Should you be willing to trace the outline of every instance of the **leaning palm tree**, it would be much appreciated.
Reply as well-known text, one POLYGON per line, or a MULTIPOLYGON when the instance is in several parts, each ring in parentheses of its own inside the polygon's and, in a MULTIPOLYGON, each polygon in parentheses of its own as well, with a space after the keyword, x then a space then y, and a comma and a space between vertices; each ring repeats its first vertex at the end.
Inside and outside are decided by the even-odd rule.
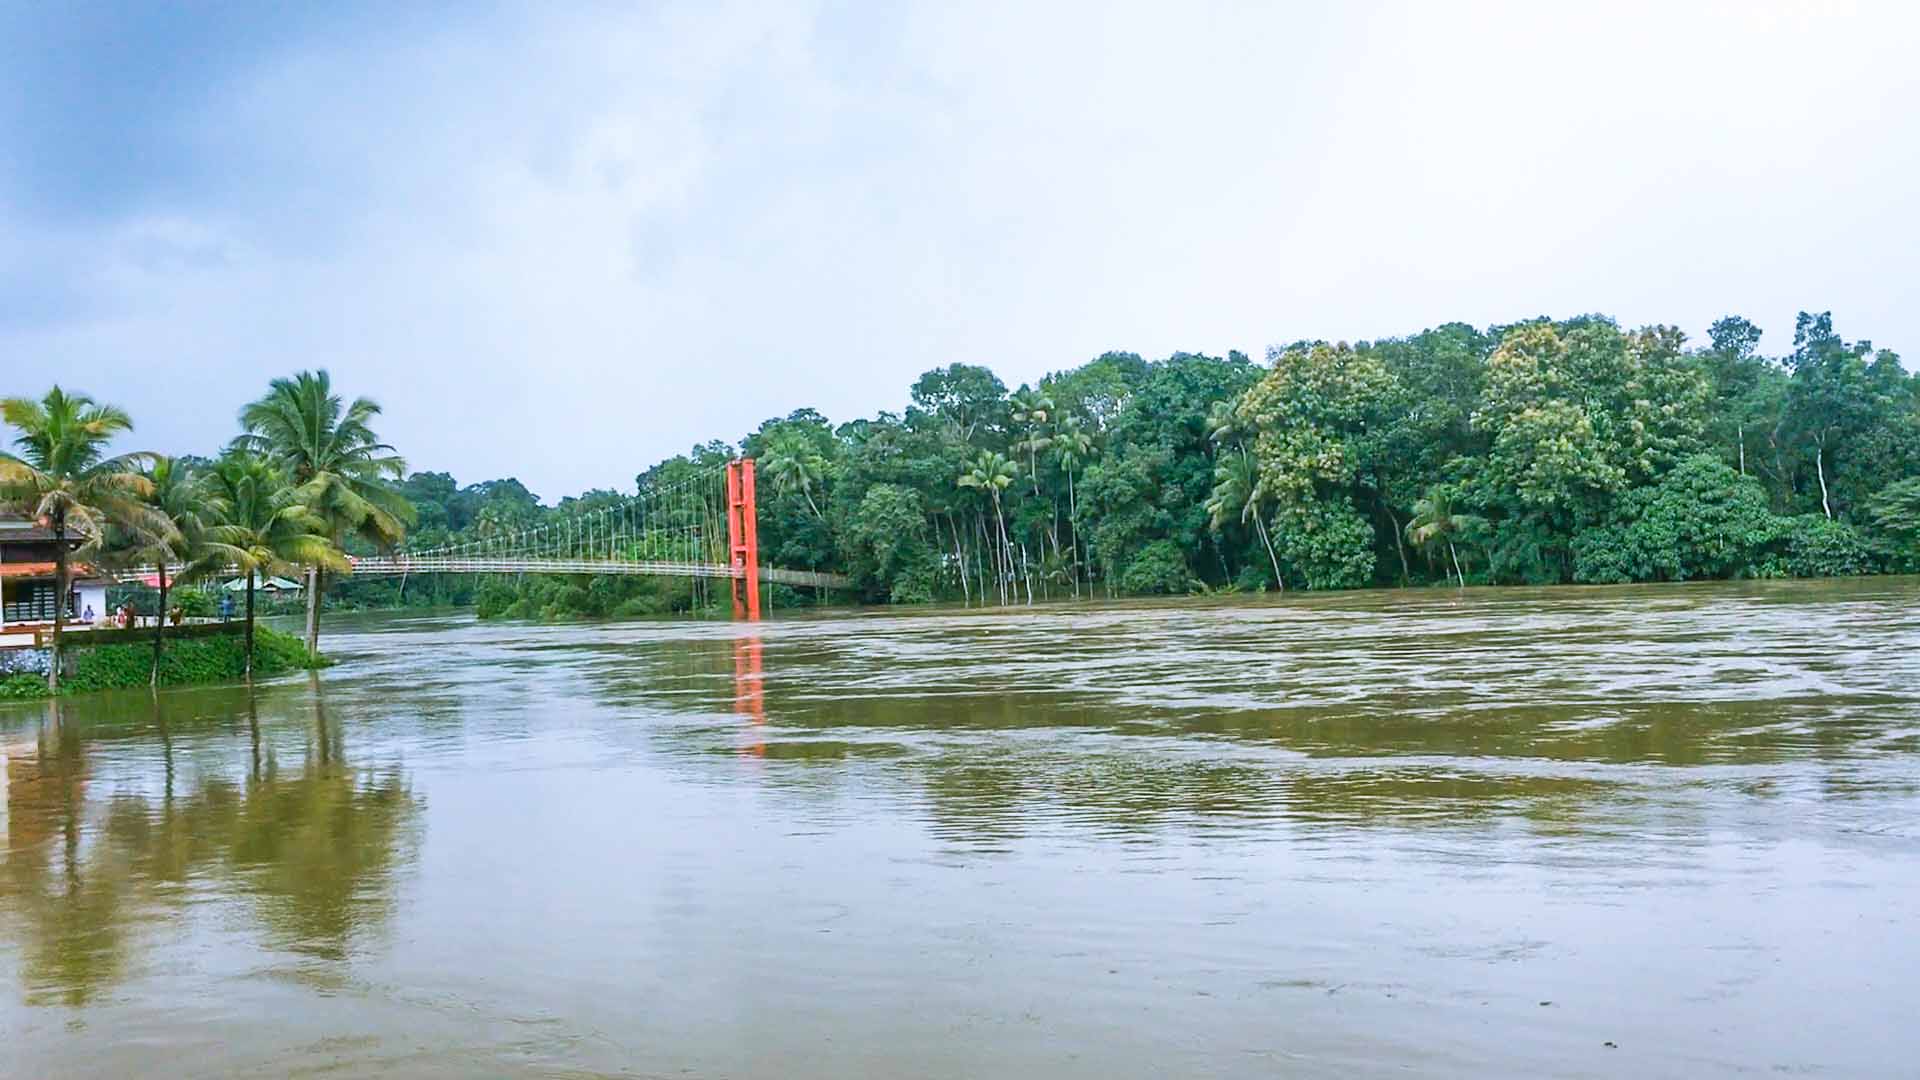
POLYGON ((232 568, 245 575, 245 667, 247 680, 251 681, 254 657, 256 588, 260 575, 296 572, 296 567, 346 569, 346 558, 325 534, 327 522, 312 511, 273 463, 243 451, 230 451, 215 464, 207 483, 210 500, 219 509, 218 521, 205 527, 198 560, 188 566, 186 572, 196 576, 211 576, 232 568))
POLYGON ((54 537, 56 590, 55 617, 48 677, 49 691, 57 691, 61 665, 61 642, 72 578, 72 554, 97 554, 113 525, 144 535, 165 536, 172 526, 142 501, 151 491, 151 482, 137 470, 152 455, 137 453, 107 456, 107 446, 113 438, 132 429, 132 421, 122 409, 97 403, 85 394, 70 394, 55 386, 42 399, 10 398, 0 401, 0 418, 19 433, 13 441, 18 453, 0 452, 0 505, 7 505, 43 522, 54 537), (77 550, 69 550, 72 539, 81 541, 77 550))
POLYGON ((1205 505, 1213 528, 1219 531, 1228 521, 1237 519, 1242 526, 1251 522, 1270 559, 1277 590, 1284 591, 1284 582, 1266 522, 1267 491, 1253 458, 1243 451, 1230 451, 1219 456, 1215 468, 1215 484, 1205 505))
MULTIPOLYGON (((244 432, 235 442, 236 448, 261 455, 280 468, 294 486, 298 500, 323 523, 323 531, 337 549, 349 534, 385 548, 399 544, 414 519, 413 507, 393 483, 405 477, 406 462, 376 436, 370 425, 381 409, 364 396, 347 405, 332 391, 329 374, 323 370, 272 380, 268 394, 243 408, 239 417, 244 432)), ((310 562, 307 571, 307 644, 310 651, 318 651, 320 595, 327 566, 310 562)))
POLYGON ((817 517, 825 518, 813 496, 813 491, 824 484, 827 468, 827 460, 808 438, 788 430, 777 435, 768 444, 764 467, 776 491, 787 493, 799 491, 817 517))
POLYGON ((1464 588, 1465 583, 1454 537, 1485 523, 1483 518, 1457 511, 1454 504, 1455 494, 1447 485, 1439 485, 1429 490, 1426 496, 1415 503, 1412 517, 1405 529, 1407 538, 1418 547, 1427 550, 1444 540, 1459 587, 1464 588))

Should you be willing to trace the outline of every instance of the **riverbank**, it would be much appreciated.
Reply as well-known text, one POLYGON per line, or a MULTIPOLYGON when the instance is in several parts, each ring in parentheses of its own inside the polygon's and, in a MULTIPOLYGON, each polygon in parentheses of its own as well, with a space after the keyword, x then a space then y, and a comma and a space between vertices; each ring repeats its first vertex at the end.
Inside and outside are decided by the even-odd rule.
MULTIPOLYGON (((237 625, 233 632, 207 636, 169 638, 165 646, 160 673, 161 686, 205 685, 243 681, 246 671, 245 640, 237 625)), ((67 645, 64 650, 72 654, 70 671, 61 679, 60 696, 150 685, 153 650, 151 639, 121 643, 67 645)), ((326 666, 328 659, 309 653, 300 637, 255 625, 254 678, 326 666)), ((44 673, 20 672, 0 677, 0 700, 30 700, 49 696, 44 673)))

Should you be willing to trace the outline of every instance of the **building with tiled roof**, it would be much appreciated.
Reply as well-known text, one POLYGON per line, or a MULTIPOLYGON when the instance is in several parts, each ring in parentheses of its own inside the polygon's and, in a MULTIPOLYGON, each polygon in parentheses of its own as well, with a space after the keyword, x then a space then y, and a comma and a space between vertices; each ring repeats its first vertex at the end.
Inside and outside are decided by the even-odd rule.
MULTIPOLYGON (((31 629, 54 622, 58 588, 56 570, 57 544, 50 530, 32 519, 16 514, 0 512, 0 647, 31 643, 31 629)), ((98 620, 106 617, 106 590, 111 580, 89 564, 71 563, 72 582, 66 598, 68 619, 82 621, 90 609, 98 620)), ((77 547, 80 540, 69 537, 69 548, 77 547)))

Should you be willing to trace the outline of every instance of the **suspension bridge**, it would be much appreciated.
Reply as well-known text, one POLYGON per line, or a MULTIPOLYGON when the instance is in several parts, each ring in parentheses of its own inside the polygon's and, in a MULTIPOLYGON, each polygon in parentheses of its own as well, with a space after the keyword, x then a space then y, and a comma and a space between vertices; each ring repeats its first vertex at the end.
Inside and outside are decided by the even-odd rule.
MULTIPOLYGON (((759 558, 755 462, 743 457, 684 481, 644 488, 636 495, 548 520, 537 526, 501 529, 462 543, 396 551, 351 559, 354 575, 405 576, 417 574, 548 574, 627 575, 730 580, 735 617, 753 619, 761 614, 761 583, 818 589, 847 588, 852 583, 843 575, 762 565, 759 558)), ((151 576, 155 569, 147 566, 134 572, 151 576)))

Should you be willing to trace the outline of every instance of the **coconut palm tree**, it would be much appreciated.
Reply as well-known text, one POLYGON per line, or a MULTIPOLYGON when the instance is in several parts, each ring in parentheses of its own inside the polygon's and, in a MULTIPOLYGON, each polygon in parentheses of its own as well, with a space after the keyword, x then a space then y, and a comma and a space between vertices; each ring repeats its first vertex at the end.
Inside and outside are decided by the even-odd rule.
MULTIPOLYGON (((263 456, 277 466, 292 483, 297 499, 324 524, 323 532, 338 550, 350 534, 384 548, 399 544, 415 517, 411 504, 393 484, 405 475, 405 461, 375 435, 370 423, 380 414, 380 406, 364 396, 347 404, 332 390, 329 373, 323 370, 273 380, 267 395, 243 408, 239 417, 244 432, 235 442, 236 448, 263 456)), ((319 628, 318 612, 326 565, 307 564, 307 643, 310 651, 317 651, 319 628)))
POLYGON ((815 489, 823 486, 828 464, 826 459, 807 437, 791 431, 778 433, 769 443, 763 466, 776 491, 784 493, 800 492, 817 517, 824 517, 812 494, 815 489))
POLYGON ((217 522, 225 504, 206 484, 205 479, 176 458, 155 456, 145 473, 150 489, 144 500, 148 508, 172 526, 165 535, 133 536, 127 554, 143 562, 151 562, 157 570, 158 614, 155 630, 151 685, 157 686, 163 655, 171 581, 169 564, 193 565, 203 561, 208 528, 217 522))
POLYGON ((1205 420, 1208 437, 1216 446, 1215 483, 1206 506, 1214 529, 1218 530, 1228 521, 1237 518, 1242 525, 1251 522, 1269 557, 1277 590, 1284 592, 1284 581, 1267 525, 1269 493, 1256 461, 1245 445, 1245 430, 1232 400, 1214 402, 1205 420))
POLYGON ((151 481, 138 470, 152 455, 135 453, 107 456, 107 446, 116 436, 132 430, 131 418, 122 410, 55 386, 42 399, 10 398, 0 401, 0 419, 16 430, 15 453, 0 451, 0 504, 9 505, 45 523, 54 537, 56 590, 55 618, 48 678, 49 689, 57 692, 61 663, 61 641, 72 582, 70 539, 80 539, 79 555, 97 554, 113 524, 142 535, 165 536, 172 527, 143 501, 151 492, 151 481))
POLYGON ((1001 550, 996 559, 998 566, 1004 604, 1006 583, 1014 575, 1010 541, 1006 533, 1000 494, 1015 481, 1018 466, 1003 454, 996 451, 982 450, 957 479, 957 486, 987 491, 991 499, 1001 550))
POLYGON ((1454 538, 1462 532, 1469 532, 1486 524, 1485 520, 1477 516, 1458 512, 1455 507, 1456 492, 1447 485, 1437 485, 1414 504, 1412 517, 1406 527, 1406 537, 1423 550, 1444 541, 1459 587, 1464 588, 1464 577, 1458 557, 1454 538))
POLYGON ((211 501, 219 510, 218 521, 205 527, 199 560, 186 568, 190 575, 211 575, 232 567, 245 575, 245 664, 247 680, 251 681, 254 654, 256 585, 261 574, 294 573, 299 566, 346 570, 346 558, 325 534, 328 522, 312 511, 279 470, 263 457, 235 450, 218 460, 206 482, 211 501))
POLYGON ((1205 507, 1210 516, 1212 527, 1217 530, 1235 518, 1243 525, 1251 522, 1270 559, 1277 590, 1284 591, 1284 582, 1266 523, 1267 492, 1257 466, 1249 454, 1237 449, 1220 454, 1215 465, 1215 483, 1205 507))

